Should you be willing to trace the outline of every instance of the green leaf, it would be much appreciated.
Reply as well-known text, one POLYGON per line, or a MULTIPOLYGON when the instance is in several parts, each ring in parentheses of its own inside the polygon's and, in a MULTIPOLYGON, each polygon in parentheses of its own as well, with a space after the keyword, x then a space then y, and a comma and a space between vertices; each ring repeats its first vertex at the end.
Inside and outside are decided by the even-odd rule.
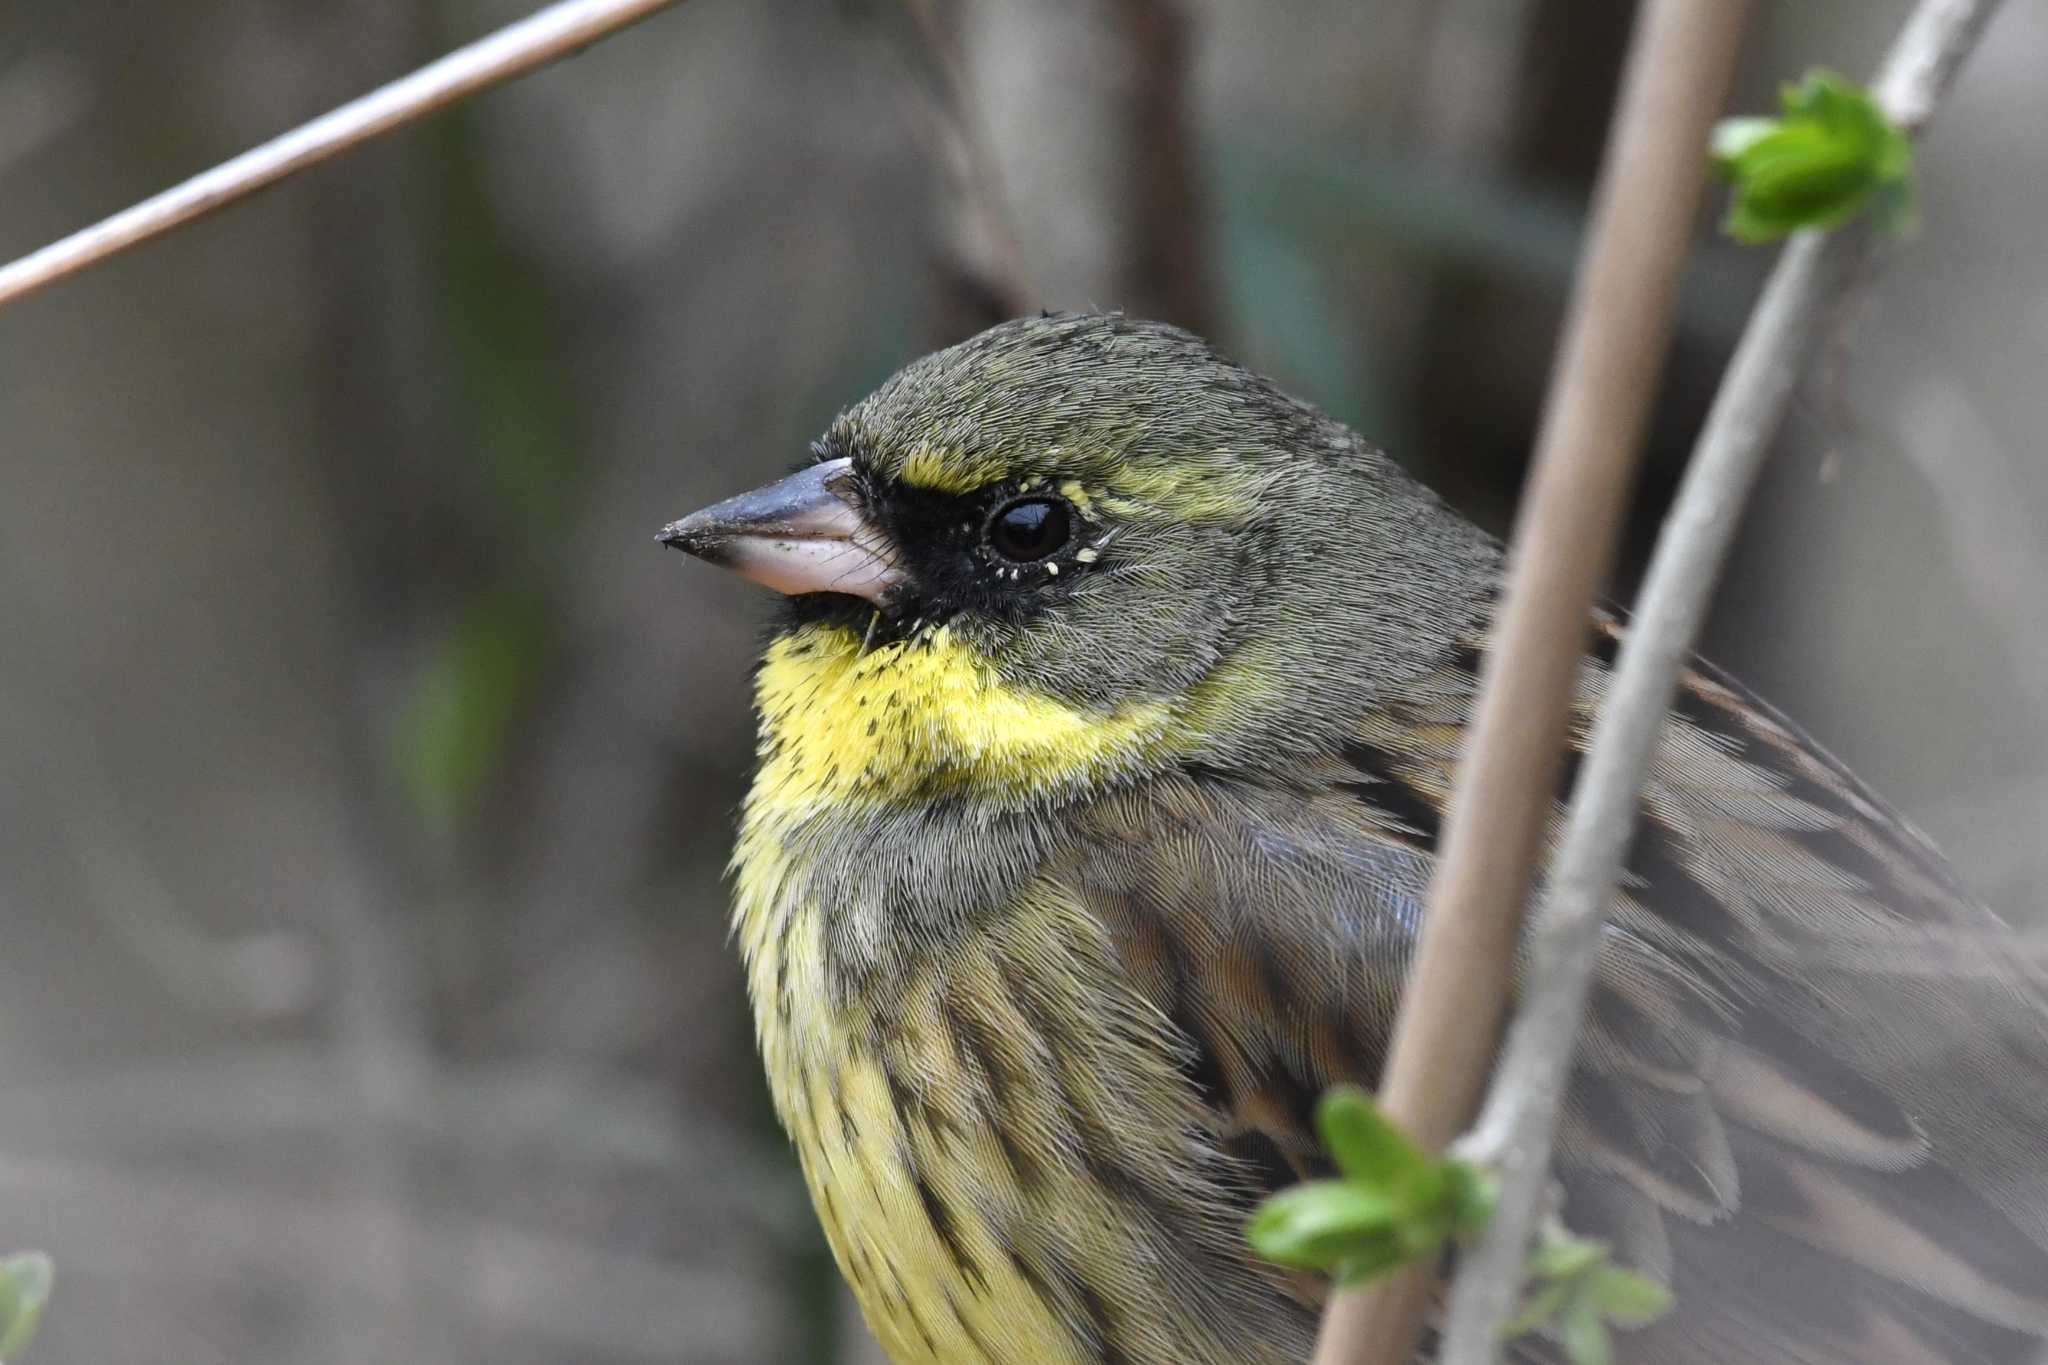
POLYGON ((1340 1286, 1348 1287, 1365 1282, 1415 1258, 1404 1248, 1389 1242, 1377 1247, 1368 1247, 1359 1254, 1338 1259, 1333 1265, 1330 1272, 1333 1279, 1340 1286))
POLYGON ((1327 1091, 1318 1105, 1317 1124, 1325 1149, 1343 1176, 1389 1188, 1421 1181, 1427 1177, 1433 1162, 1401 1129, 1381 1115, 1370 1096, 1355 1087, 1337 1086, 1327 1091))
POLYGON ((1759 140, 1778 128, 1778 120, 1767 117, 1737 117, 1721 120, 1711 134, 1712 153, 1717 165, 1726 171, 1731 170, 1739 157, 1759 140))
POLYGON ((1595 1240, 1553 1235, 1545 1238, 1531 1255, 1529 1265, 1532 1275, 1544 1279, 1564 1279, 1579 1276, 1599 1266, 1606 1260, 1608 1250, 1605 1244, 1595 1240))
POLYGON ((1557 1336, 1568 1357, 1577 1365, 1612 1365, 1611 1343, 1604 1321, 1596 1308, 1582 1301, 1574 1301, 1566 1305, 1559 1318, 1557 1336))
POLYGON ((1556 1318, 1573 1292, 1575 1287, 1571 1281, 1559 1280, 1544 1285, 1536 1290, 1526 1299, 1520 1312, 1502 1328, 1503 1337, 1519 1336, 1545 1327, 1556 1318))
POLYGON ((1445 1162, 1446 1195, 1451 1211, 1451 1234, 1461 1240, 1472 1237, 1485 1228, 1491 1219, 1495 1205, 1497 1190, 1494 1178, 1486 1169, 1466 1161, 1452 1159, 1445 1162))
POLYGON ((0 1359, 11 1359, 24 1350, 34 1337, 53 1285, 53 1266, 48 1256, 39 1252, 24 1252, 0 1260, 0 1359))
POLYGON ((1247 1222, 1247 1235, 1254 1249, 1266 1259, 1303 1269, 1330 1270, 1342 1261, 1376 1260, 1394 1246, 1394 1228, 1405 1212, 1382 1192, 1349 1180, 1323 1180, 1290 1187, 1268 1198, 1247 1222))
POLYGON ((1556 1338, 1576 1365, 1604 1365, 1612 1359, 1608 1326, 1641 1327, 1670 1309, 1673 1297, 1663 1285, 1640 1274, 1612 1265, 1606 1243, 1574 1236, 1555 1224, 1548 1227, 1528 1260, 1532 1287, 1520 1313, 1503 1329, 1507 1337, 1540 1330, 1556 1338))
POLYGON ((1355 1089, 1337 1088, 1328 1093, 1318 1108, 1318 1129, 1341 1178, 1307 1183, 1274 1194, 1247 1221, 1246 1236, 1261 1257, 1292 1267, 1323 1271, 1348 1284, 1401 1264, 1436 1256, 1449 1240, 1483 1227, 1492 1210, 1493 1186, 1487 1174, 1469 1163, 1433 1159, 1379 1112, 1368 1095, 1355 1089))
POLYGON ((1668 1288, 1648 1277, 1623 1268, 1609 1265, 1592 1272, 1585 1296, 1594 1303, 1606 1320, 1625 1327, 1641 1327, 1659 1318, 1673 1307, 1674 1299, 1668 1288))
POLYGON ((1736 186, 1724 229, 1740 241, 1772 241, 1800 228, 1837 226, 1876 204, 1881 225, 1898 231, 1912 223, 1912 151, 1911 140, 1886 117, 1868 92, 1832 72, 1816 71, 1782 93, 1784 116, 1775 119, 1745 118, 1724 120, 1713 133, 1712 150, 1715 164, 1736 186))

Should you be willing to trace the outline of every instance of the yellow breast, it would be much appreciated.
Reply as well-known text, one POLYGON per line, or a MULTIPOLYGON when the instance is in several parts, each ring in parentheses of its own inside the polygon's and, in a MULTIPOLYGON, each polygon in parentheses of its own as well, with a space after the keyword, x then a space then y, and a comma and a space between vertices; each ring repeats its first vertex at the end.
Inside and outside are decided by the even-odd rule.
POLYGON ((812 1200, 840 1270, 854 1291, 870 1327, 894 1361, 948 1365, 1003 1362, 1083 1362, 1076 1340, 1020 1272, 991 1213, 1023 1217, 1024 1195, 1000 1172, 1000 1160, 989 1143, 934 1124, 930 1114, 950 1103, 962 1125, 973 1122, 957 1054, 943 1046, 930 982, 905 999, 895 1050, 887 1057, 872 1046, 865 1011, 835 1008, 818 981, 820 914, 806 912, 749 967, 762 1049, 775 1105, 799 1155, 812 1200), (906 1113, 902 1098, 906 1083, 931 1099, 921 1100, 906 1113), (774 981, 787 966, 787 994, 778 994, 774 981))
POLYGON ((1237 1209, 1204 1160, 1194 1097, 1178 1071, 1164 1022, 1124 985, 1100 927, 1077 904, 1033 891, 1002 923, 909 975, 884 1001, 834 1002, 821 977, 823 911, 803 907, 749 970, 769 1083, 835 1258, 883 1347, 903 1365, 1087 1365, 1111 1359, 1143 1365, 1277 1365, 1302 1343, 1246 1336, 1228 1314, 1189 1300, 1190 1285, 1233 1307, 1276 1292, 1267 1274, 1242 1259, 1237 1209))
POLYGON ((777 1108, 797 1148, 827 1238, 873 1329, 896 1361, 1080 1361, 1076 1340, 1022 1275, 984 1211, 1006 1198, 1021 1218, 1023 1194, 1003 1177, 993 1137, 944 1148, 928 1126, 898 1111, 905 1082, 890 1079, 893 1063, 939 1111, 950 1104, 961 1131, 974 1124, 968 1077, 938 1018, 942 981, 931 971, 896 1013, 897 1056, 885 1059, 868 1042, 867 1008, 833 1004, 822 933, 830 907, 800 903, 790 894, 788 835, 800 822, 838 804, 897 801, 964 785, 1021 795, 1082 781, 1138 759, 1166 725, 1166 708, 1146 703, 1092 715, 1007 686, 943 628, 868 650, 855 632, 821 625, 783 637, 772 646, 757 677, 763 760, 748 799, 736 858, 736 931, 746 961, 761 1050, 777 1108), (962 1210, 938 1231, 929 1205, 962 1210))
POLYGON ((898 1362, 1240 1361, 1281 1358, 1224 1333, 1165 1287, 1162 1266, 1179 1256, 1227 1298, 1247 1299, 1261 1288, 1233 1258, 1241 1244, 1202 1138, 1199 1101, 1180 1072, 1172 1026, 1130 986, 1102 923, 1071 895, 1042 880, 1020 885, 1009 905, 964 908, 976 926, 939 945, 907 946, 886 990, 856 992, 833 980, 827 930, 837 907, 815 902, 816 824, 867 805, 916 800, 964 788, 981 797, 1032 796, 1111 779, 1154 760, 1175 737, 1176 715, 1152 702, 1092 713, 1009 687, 945 630, 868 650, 853 631, 814 626, 777 642, 758 676, 763 761, 746 805, 736 858, 736 920, 767 1078, 836 1258, 881 1342, 898 1362), (1193 1258, 1200 1247, 1222 1247, 1221 1260, 1193 1258))

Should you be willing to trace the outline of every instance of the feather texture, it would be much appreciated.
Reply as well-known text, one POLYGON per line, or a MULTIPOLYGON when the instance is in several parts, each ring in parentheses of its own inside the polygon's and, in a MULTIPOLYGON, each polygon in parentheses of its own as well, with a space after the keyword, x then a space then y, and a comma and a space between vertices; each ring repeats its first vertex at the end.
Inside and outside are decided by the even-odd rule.
MULTIPOLYGON (((850 471, 848 498, 906 586, 880 606, 823 592, 799 598, 758 679, 763 755, 735 855, 738 937, 770 1085, 835 1253, 881 1340, 899 1361, 1191 1365, 1302 1360, 1323 1290, 1250 1258, 1241 1220, 1272 1189, 1323 1169, 1308 1118, 1324 1087, 1378 1077, 1474 702, 1501 557, 1494 545, 1348 431, 1176 330, 1115 317, 1056 316, 1010 324, 911 366, 834 424, 818 451, 850 471), (1022 499, 1071 533, 1042 560, 1006 559, 982 529, 1022 499)), ((1658 750, 1602 950, 1556 1152, 1567 1221, 1675 1290, 1677 1311, 1617 1344, 1634 1365, 2032 1360, 2048 1327, 2048 974, 1962 886, 1930 843, 1787 720, 1702 662, 1686 675, 1658 750)), ((1571 734, 1583 747, 1626 625, 1611 612, 1590 623, 1571 734)))
MULTIPOLYGON (((1724 677, 1701 664, 1658 752, 1623 895, 1605 942, 1580 1065, 1566 1103, 1557 1158, 1574 1229, 1612 1238, 1626 1259, 1675 1287, 1680 1310, 1668 1325, 1623 1340, 1623 1359, 1694 1359, 1672 1341, 1712 1335, 1700 1324, 1809 1272, 1836 1291, 1824 1316, 1780 1312, 1749 1348, 1757 1359, 2028 1359, 2048 1327, 2048 1199, 2041 1134, 2048 1133, 2048 1019, 2036 977, 1997 965, 2004 926, 1962 895, 1936 853, 1823 752, 1724 677), (1971 980, 1858 970, 1915 948, 1981 959, 1971 980)), ((1412 708, 1396 700, 1375 714, 1348 773, 1285 794, 1205 775, 1176 775, 1094 805, 1067 877, 1101 906, 1147 994, 1198 1049, 1194 1081, 1221 1113, 1223 1131, 1255 1132, 1298 1161, 1313 1161, 1309 1106, 1325 1084, 1375 1078, 1457 745, 1442 735, 1447 709, 1477 694, 1471 668, 1457 664, 1426 682, 1412 708)), ((1618 623, 1606 620, 1583 693, 1594 699, 1618 623)))

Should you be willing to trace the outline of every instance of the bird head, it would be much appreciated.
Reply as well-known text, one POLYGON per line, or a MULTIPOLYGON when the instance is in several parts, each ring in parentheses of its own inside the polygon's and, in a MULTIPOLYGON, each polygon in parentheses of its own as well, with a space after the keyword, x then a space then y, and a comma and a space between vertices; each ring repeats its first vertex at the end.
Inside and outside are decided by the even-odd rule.
MULTIPOLYGON (((1431 605, 1431 576, 1407 571, 1418 554, 1475 557, 1461 525, 1356 436, 1176 328, 1109 315, 1054 315, 1011 322, 911 364, 834 422, 798 473, 670 524, 663 541, 792 595, 792 610, 761 677, 763 717, 809 709, 800 733, 820 741, 837 685, 846 684, 853 708, 915 713, 846 717, 863 729, 901 728, 910 738, 886 756, 830 744, 840 768, 868 772, 873 790, 924 794, 961 785, 1032 795, 1230 743, 1251 748, 1255 731, 1283 729, 1291 692, 1313 693, 1322 674, 1334 674, 1323 701, 1356 689, 1348 649, 1378 635, 1384 654, 1407 655, 1431 605)), ((783 714, 782 733, 798 734, 796 716, 783 714)))

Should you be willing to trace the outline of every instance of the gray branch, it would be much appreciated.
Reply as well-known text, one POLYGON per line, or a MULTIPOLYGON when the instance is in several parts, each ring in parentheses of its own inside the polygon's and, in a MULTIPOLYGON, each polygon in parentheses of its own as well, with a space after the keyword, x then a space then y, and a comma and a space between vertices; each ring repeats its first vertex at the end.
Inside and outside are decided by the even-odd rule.
POLYGON ((0 306, 222 207, 373 138, 582 48, 681 0, 562 0, 274 139, 0 269, 0 306))
MULTIPOLYGON (((1656 550, 1591 746, 1552 877, 1532 933, 1532 964, 1526 1001, 1516 1014, 1481 1119, 1461 1150, 1496 1166, 1501 1186, 1490 1228, 1463 1259, 1450 1302, 1443 1365, 1491 1365, 1498 1357, 1501 1327, 1517 1308, 1529 1244, 1548 1184, 1553 1133, 1604 923, 1636 817, 1636 804, 1680 674, 1690 655, 1742 509, 1789 405, 1818 332, 1848 283, 1862 233, 1796 235, 1774 270, 1723 381, 1656 550)), ((1893 46, 1874 87, 1889 116, 1915 133, 1925 124, 1996 7, 1996 0, 1923 0, 1893 46)))

